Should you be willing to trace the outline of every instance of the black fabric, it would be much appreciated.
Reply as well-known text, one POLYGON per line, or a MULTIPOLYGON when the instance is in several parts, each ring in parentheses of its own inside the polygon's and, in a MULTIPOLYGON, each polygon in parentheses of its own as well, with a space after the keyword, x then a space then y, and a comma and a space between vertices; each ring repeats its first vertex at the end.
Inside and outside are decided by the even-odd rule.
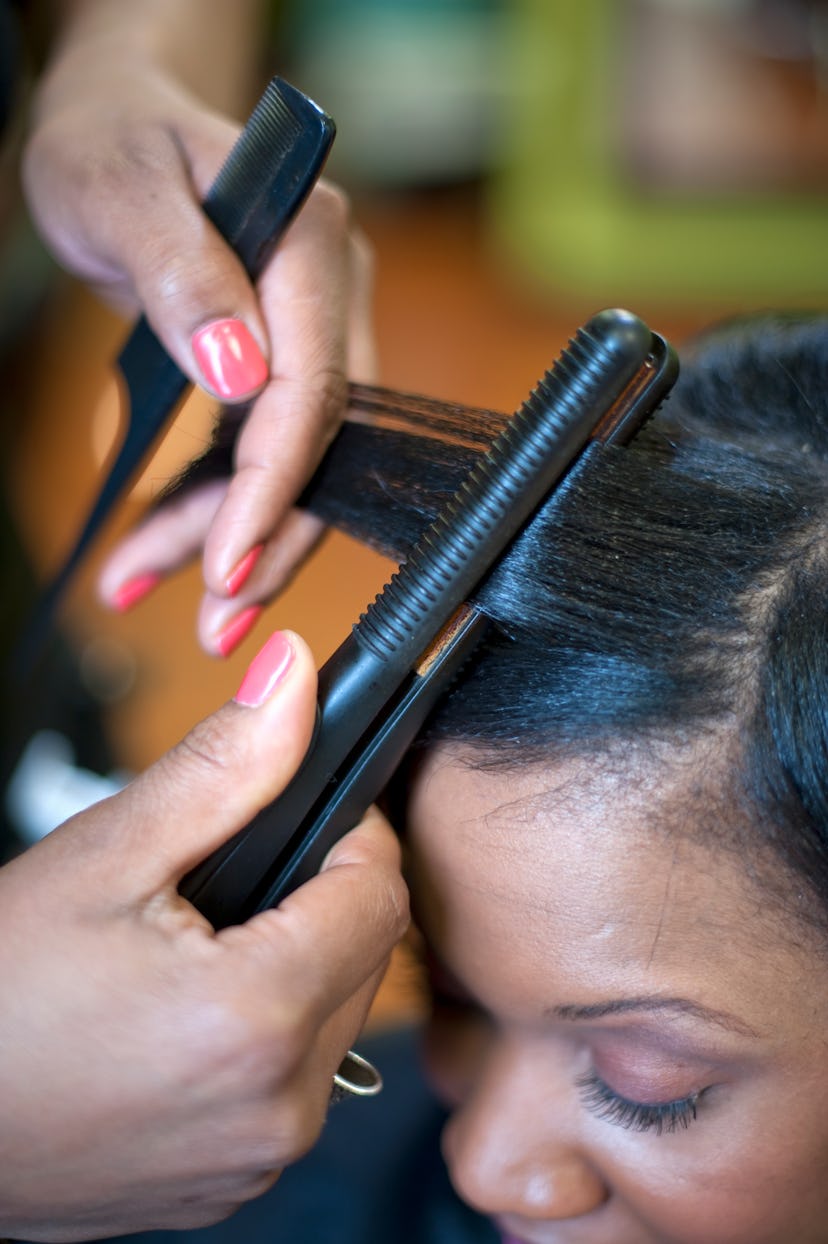
POLYGON ((8 123, 15 101, 19 69, 20 47, 19 32, 16 17, 11 5, 5 0, 0 0, 0 139, 8 123))
POLYGON ((187 1232, 164 1231, 119 1237, 108 1244, 388 1244, 498 1244, 500 1236, 489 1221, 473 1212, 453 1193, 438 1145, 445 1114, 429 1093, 419 1069, 417 1032, 405 1029, 360 1042, 358 1049, 381 1070, 386 1086, 375 1100, 346 1100, 333 1107, 319 1143, 307 1157, 286 1171, 269 1192, 215 1227, 187 1232))

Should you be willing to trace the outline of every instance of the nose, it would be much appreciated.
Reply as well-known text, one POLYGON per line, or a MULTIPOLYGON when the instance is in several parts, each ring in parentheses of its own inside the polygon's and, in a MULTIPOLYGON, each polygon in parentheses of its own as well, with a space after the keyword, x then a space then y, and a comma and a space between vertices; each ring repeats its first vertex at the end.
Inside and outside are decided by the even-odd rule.
POLYGON ((457 1194, 477 1211, 487 1215, 517 1215, 527 1219, 561 1220, 583 1216, 600 1207, 609 1197, 609 1188, 578 1142, 573 1125, 568 1125, 565 1103, 558 1101, 547 1080, 542 1089, 536 1077, 519 1069, 507 1073, 501 1060, 491 1060, 473 1092, 449 1120, 443 1132, 443 1151, 457 1194))

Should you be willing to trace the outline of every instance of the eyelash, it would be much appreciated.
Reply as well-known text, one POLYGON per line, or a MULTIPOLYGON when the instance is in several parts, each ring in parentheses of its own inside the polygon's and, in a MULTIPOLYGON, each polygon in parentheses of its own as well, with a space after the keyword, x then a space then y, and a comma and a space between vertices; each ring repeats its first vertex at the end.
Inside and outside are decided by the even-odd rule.
POLYGON ((696 1119, 700 1092, 667 1103, 647 1104, 630 1101, 609 1088, 593 1070, 578 1079, 577 1083, 582 1093, 582 1099, 587 1108, 599 1118, 632 1131, 642 1132, 652 1130, 658 1135, 675 1132, 680 1129, 686 1129, 696 1119))
MULTIPOLYGON (((596 1117, 635 1132, 654 1131, 656 1135, 686 1130, 697 1117, 698 1105, 702 1091, 666 1103, 650 1104, 634 1102, 613 1091, 593 1070, 578 1078, 576 1083, 580 1090, 584 1104, 596 1117)), ((433 1004, 451 1009, 478 1010, 475 1004, 442 988, 431 978, 429 984, 433 1004)))

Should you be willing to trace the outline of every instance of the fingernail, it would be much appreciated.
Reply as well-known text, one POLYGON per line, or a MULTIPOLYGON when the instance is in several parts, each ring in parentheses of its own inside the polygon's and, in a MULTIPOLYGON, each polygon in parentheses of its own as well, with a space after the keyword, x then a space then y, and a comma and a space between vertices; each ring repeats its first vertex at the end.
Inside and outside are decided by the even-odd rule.
POLYGON ((117 589, 112 598, 112 605, 120 613, 126 612, 153 590, 161 580, 161 574, 148 572, 128 580, 117 589))
POLYGON ((230 597, 235 596, 246 581, 259 558, 264 547, 263 543, 259 543, 250 550, 238 563, 225 580, 225 587, 230 597))
POLYGON ((253 392, 264 384, 268 376, 268 365, 251 333, 242 321, 230 318, 211 322, 195 332, 191 340, 192 350, 207 384, 218 396, 227 399, 237 399, 253 392))
POLYGON ((278 631, 273 633, 249 666, 235 697, 236 701, 246 706, 255 707, 259 706, 270 696, 289 668, 294 655, 293 648, 284 633, 278 631))
POLYGON ((221 656, 226 657, 240 644, 250 631, 262 612, 262 606, 254 605, 243 610, 234 617, 216 636, 216 647, 221 656))

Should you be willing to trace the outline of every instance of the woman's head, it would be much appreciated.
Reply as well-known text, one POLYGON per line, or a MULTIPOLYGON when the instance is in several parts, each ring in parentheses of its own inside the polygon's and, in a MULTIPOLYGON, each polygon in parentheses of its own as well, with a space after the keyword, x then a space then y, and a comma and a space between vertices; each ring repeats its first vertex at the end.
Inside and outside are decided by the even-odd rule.
MULTIPOLYGON (((828 897, 828 562, 825 497, 828 456, 828 317, 764 316, 723 327, 682 356, 683 373, 674 396, 630 447, 611 451, 564 501, 542 510, 480 591, 478 602, 499 624, 435 715, 405 775, 410 781, 405 823, 414 909, 427 941, 438 1000, 428 1052, 434 1080, 454 1111, 446 1132, 446 1156, 460 1195, 498 1219, 505 1236, 546 1244, 827 1244, 828 1198, 821 1176, 828 1158, 828 973, 825 956, 828 897)), ((307 495, 313 509, 390 554, 403 554, 463 476, 475 451, 451 438, 350 426, 307 495)), ((478 444, 480 429, 468 428, 462 443, 478 444)))
MULTIPOLYGON (((823 950, 828 894, 828 623, 825 487, 828 440, 828 323, 775 317, 723 328, 688 355, 676 396, 631 448, 616 451, 561 505, 542 511, 481 593, 480 602, 500 626, 430 724, 421 759, 414 763, 406 827, 415 913, 427 939, 438 996, 428 1053, 435 1082, 454 1110, 446 1131, 446 1157, 459 1192, 517 1239, 598 1244, 777 1244, 828 1240, 828 1199, 820 1180, 828 1155, 828 981, 823 950)), ((411 515, 425 508, 419 471, 411 515)))
POLYGON ((822 1244, 828 1239, 828 1199, 823 1176, 828 1155, 828 973, 821 949, 751 875, 740 852, 710 848, 692 829, 727 814, 716 791, 726 763, 713 741, 677 750, 663 768, 640 756, 612 771, 576 757, 521 769, 474 769, 468 751, 442 745, 430 750, 413 788, 407 825, 408 867, 415 917, 425 937, 435 999, 426 1045, 426 1065, 435 1088, 450 1110, 442 1144, 452 1180, 461 1197, 496 1221, 505 1239, 552 1244, 822 1244))
MULTIPOLYGON (((768 844, 813 893, 796 908, 818 923, 828 917, 828 716, 823 691, 828 675, 828 506, 828 316, 769 314, 734 321, 711 332, 682 354, 682 375, 670 399, 630 447, 612 449, 559 500, 542 509, 478 593, 477 603, 499 623, 429 725, 426 741, 448 740, 470 748, 478 765, 514 768, 577 755, 609 769, 629 763, 630 751, 659 757, 686 740, 712 738, 730 759, 721 776, 723 801, 750 810, 747 818, 735 816, 696 829, 721 846, 726 837, 759 860, 768 844)), ((347 427, 309 493, 309 504, 323 516, 392 555, 402 556, 458 484, 493 424, 483 411, 434 429, 427 407, 418 434, 354 425, 347 427)))

